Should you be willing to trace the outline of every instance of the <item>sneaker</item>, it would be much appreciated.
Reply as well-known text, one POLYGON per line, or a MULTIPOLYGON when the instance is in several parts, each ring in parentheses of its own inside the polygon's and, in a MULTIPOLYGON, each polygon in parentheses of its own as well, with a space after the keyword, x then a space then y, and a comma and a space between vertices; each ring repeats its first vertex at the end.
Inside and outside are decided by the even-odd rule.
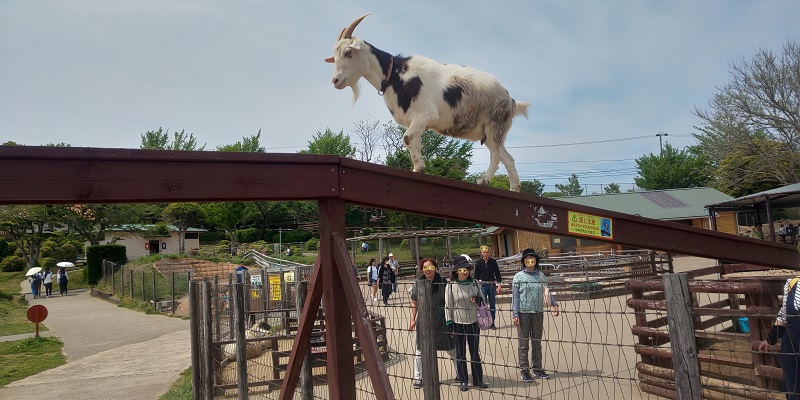
POLYGON ((542 370, 535 370, 533 373, 536 378, 545 379, 549 379, 550 376, 542 370))
POLYGON ((377 297, 373 297, 373 301, 376 302, 378 301, 377 297))
POLYGON ((461 383, 459 386, 459 390, 463 392, 465 392, 469 390, 469 389, 466 384, 461 383))
POLYGON ((422 388, 422 381, 420 380, 415 380, 414 384, 413 385, 414 389, 418 389, 422 388))
POLYGON ((489 387, 488 384, 484 383, 485 382, 480 382, 472 385, 479 388, 485 389, 489 387))
POLYGON ((495 330, 497 330, 497 326, 496 328, 495 324, 492 324, 490 327, 490 329, 495 330))
POLYGON ((521 372, 521 380, 526 383, 534 382, 533 381, 533 379, 529 371, 526 370, 521 372))

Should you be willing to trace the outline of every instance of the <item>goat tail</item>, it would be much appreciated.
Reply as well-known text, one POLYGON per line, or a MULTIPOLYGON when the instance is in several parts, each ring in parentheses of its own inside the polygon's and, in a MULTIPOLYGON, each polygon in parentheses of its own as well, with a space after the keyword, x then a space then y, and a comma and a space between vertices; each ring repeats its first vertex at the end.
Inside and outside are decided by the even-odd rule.
POLYGON ((527 110, 528 108, 531 104, 527 102, 523 102, 514 100, 512 98, 513 104, 513 113, 512 118, 516 116, 521 115, 525 117, 526 119, 528 118, 528 114, 527 110))

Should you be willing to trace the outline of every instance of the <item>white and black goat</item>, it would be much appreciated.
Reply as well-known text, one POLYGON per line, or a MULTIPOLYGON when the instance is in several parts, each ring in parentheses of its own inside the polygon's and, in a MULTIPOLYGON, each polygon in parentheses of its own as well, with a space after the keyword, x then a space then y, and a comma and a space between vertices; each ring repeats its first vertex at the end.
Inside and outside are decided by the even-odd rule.
POLYGON ((350 86, 353 92, 353 104, 357 101, 359 94, 358 80, 363 77, 383 95, 386 104, 395 121, 401 125, 407 127, 403 140, 410 153, 415 172, 425 172, 425 163, 421 154, 421 135, 425 130, 430 129, 440 134, 456 138, 478 141, 486 145, 490 152, 490 165, 479 183, 487 186, 497 170, 499 161, 504 164, 508 172, 511 190, 519 192, 520 182, 513 158, 504 146, 504 142, 514 117, 520 115, 527 117, 528 102, 516 102, 494 76, 470 67, 439 63, 426 57, 415 55, 409 57, 393 56, 352 35, 354 29, 368 14, 358 18, 341 32, 334 47, 332 56, 324 61, 334 64, 332 83, 337 90, 350 86))
MULTIPOLYGON (((245 339, 253 339, 264 338, 270 336, 271 326, 265 321, 263 320, 253 325, 245 331, 245 339)), ((259 356, 267 346, 268 341, 252 341, 246 343, 246 359, 254 358, 259 356)), ((222 345, 221 349, 223 357, 224 357, 221 364, 224 366, 231 362, 236 361, 237 357, 236 350, 236 343, 227 343, 222 345)))

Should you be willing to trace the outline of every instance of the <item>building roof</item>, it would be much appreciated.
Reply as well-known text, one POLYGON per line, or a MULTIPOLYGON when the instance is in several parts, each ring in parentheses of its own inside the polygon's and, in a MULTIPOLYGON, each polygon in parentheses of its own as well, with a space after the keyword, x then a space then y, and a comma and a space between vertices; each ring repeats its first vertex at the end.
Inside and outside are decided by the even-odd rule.
MULTIPOLYGON (((146 231, 155 227, 155 224, 122 224, 117 226, 109 227, 106 231, 116 231, 129 232, 146 231)), ((207 229, 199 228, 193 228, 189 227, 191 228, 187 228, 186 232, 207 232, 207 229)), ((168 224, 167 226, 170 232, 177 232, 179 231, 178 227, 174 225, 168 224)))
POLYGON ((705 205, 731 200, 730 196, 712 188, 696 188, 675 189, 643 192, 628 192, 624 193, 554 198, 557 200, 613 211, 662 220, 680 220, 709 217, 705 205))
POLYGON ((769 201, 771 208, 790 208, 800 206, 800 182, 782 187, 756 193, 725 201, 713 203, 709 203, 707 207, 721 210, 725 209, 738 210, 751 210, 759 207, 769 201))

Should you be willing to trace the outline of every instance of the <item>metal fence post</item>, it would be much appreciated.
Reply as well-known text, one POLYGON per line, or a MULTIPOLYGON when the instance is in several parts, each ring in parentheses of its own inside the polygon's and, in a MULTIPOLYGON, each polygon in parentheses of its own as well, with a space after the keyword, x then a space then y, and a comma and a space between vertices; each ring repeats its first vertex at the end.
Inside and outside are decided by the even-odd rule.
POLYGON ((171 296, 172 314, 175 314, 176 309, 175 300, 175 272, 173 269, 171 272, 171 296))
POLYGON ((146 274, 144 270, 142 270, 142 302, 145 302, 146 300, 146 295, 145 291, 146 283, 146 274))
POLYGON ((237 373, 237 378, 238 398, 241 400, 247 400, 248 396, 247 390, 248 384, 247 364, 246 353, 245 320, 244 303, 245 299, 244 292, 244 283, 237 283, 234 285, 233 312, 235 322, 233 326, 235 334, 237 373))
POLYGON ((663 276, 663 284, 666 303, 673 368, 675 376, 675 392, 678 399, 701 399, 701 392, 699 366, 692 314, 692 297, 689 291, 687 273, 669 274, 663 276))
POLYGON ((154 308, 158 308, 157 305, 157 295, 156 297, 157 289, 157 277, 155 269, 153 272, 153 302, 154 308))
POLYGON ((125 274, 124 265, 120 268, 121 284, 121 292, 120 299, 123 299, 125 295, 125 279, 124 272, 125 274))
POLYGON ((431 282, 426 279, 416 281, 418 299, 417 304, 417 344, 421 353, 421 362, 423 390, 424 400, 439 400, 440 396, 438 366, 435 336, 433 320, 432 293, 432 289, 431 282))
POLYGON ((133 299, 134 295, 134 273, 133 269, 129 269, 129 292, 131 300, 133 299))

